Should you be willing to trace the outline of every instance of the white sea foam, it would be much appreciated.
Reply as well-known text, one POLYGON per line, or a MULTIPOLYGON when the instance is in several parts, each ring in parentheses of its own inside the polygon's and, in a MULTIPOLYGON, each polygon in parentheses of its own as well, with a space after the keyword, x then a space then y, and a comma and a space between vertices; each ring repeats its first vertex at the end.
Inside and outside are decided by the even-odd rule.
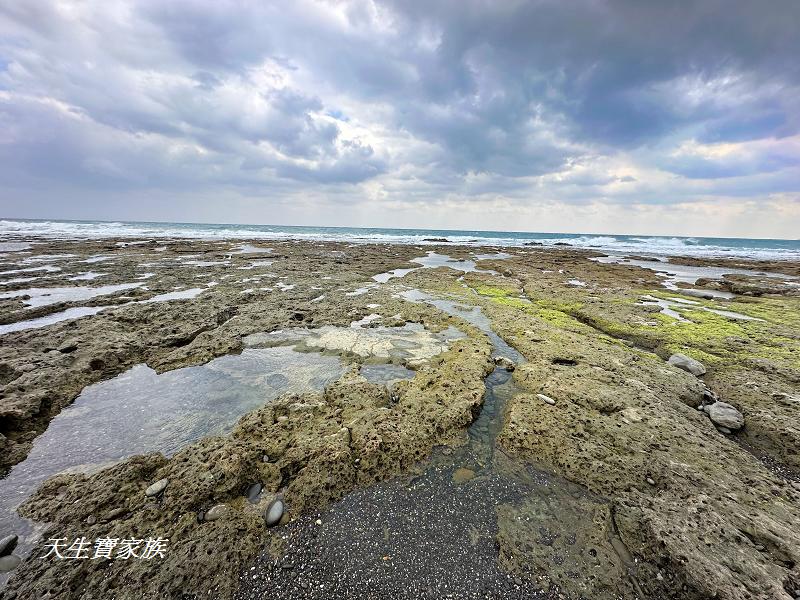
POLYGON ((0 220, 0 237, 8 239, 10 243, 27 243, 30 237, 73 240, 78 239, 118 238, 147 239, 184 239, 243 240, 237 251, 245 253, 263 249, 245 243, 244 240, 292 240, 337 241, 351 244, 372 243, 407 243, 421 245, 441 245, 438 239, 444 238, 453 243, 477 246, 522 247, 529 245, 552 246, 558 244, 607 252, 642 254, 655 257, 669 255, 744 257, 759 259, 800 259, 800 240, 771 240, 621 235, 559 234, 503 232, 349 228, 155 223, 33 221, 0 220))

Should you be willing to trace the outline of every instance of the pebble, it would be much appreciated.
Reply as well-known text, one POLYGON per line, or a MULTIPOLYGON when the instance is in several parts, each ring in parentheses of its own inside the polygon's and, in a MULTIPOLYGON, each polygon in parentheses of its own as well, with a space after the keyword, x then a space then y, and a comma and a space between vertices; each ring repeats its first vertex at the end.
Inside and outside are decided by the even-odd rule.
POLYGON ((261 483, 254 483, 248 487, 246 494, 249 502, 255 504, 259 502, 261 494, 263 487, 261 483))
POLYGON ((262 458, 262 462, 267 463, 271 462, 270 461, 270 457, 269 456, 265 454, 262 458))
POLYGON ((316 525, 321 526, 323 523, 321 519, 317 519, 315 522, 316 525))
POLYGON ((267 507, 264 513, 267 526, 273 526, 279 523, 284 513, 285 507, 282 498, 276 497, 267 507))
POLYGON ((227 505, 223 504, 214 505, 214 506, 205 512, 204 519, 206 521, 213 521, 219 519, 223 517, 227 514, 229 509, 227 505))
POLYGON ((678 368, 688 372, 696 376, 702 375, 706 373, 706 369, 702 363, 683 354, 673 354, 668 358, 668 363, 678 368))
POLYGON ((5 556, 11 554, 17 545, 18 539, 18 535, 10 535, 0 539, 0 557, 5 556))
POLYGON ((9 555, 0 557, 0 573, 4 573, 9 572, 15 569, 21 562, 21 558, 15 555, 11 554, 9 555))
POLYGON ((719 401, 705 407, 705 411, 713 423, 718 426, 733 430, 737 430, 744 426, 744 416, 735 407, 725 402, 719 401))
POLYGON ((646 477, 646 481, 649 485, 654 486, 656 485, 656 483, 652 478, 648 477, 647 479, 646 477))
POLYGON ((166 478, 159 480, 149 486, 145 491, 145 495, 149 497, 155 496, 163 492, 167 486, 170 481, 166 478))
POLYGON ((728 435, 729 434, 731 434, 731 430, 726 427, 718 426, 717 428, 720 433, 728 435))
POLYGON ((86 519, 85 522, 89 525, 93 525, 97 522, 97 518, 93 515, 89 515, 86 519))
POLYGON ((543 394, 537 394, 537 397, 544 402, 550 405, 555 405, 556 401, 552 398, 543 394))

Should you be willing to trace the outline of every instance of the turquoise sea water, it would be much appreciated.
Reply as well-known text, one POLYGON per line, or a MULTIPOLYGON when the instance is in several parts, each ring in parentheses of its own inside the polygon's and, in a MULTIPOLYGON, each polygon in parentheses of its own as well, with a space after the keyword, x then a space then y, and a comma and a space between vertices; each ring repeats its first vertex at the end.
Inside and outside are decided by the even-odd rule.
POLYGON ((241 239, 294 239, 329 240, 356 243, 374 242, 427 244, 426 239, 444 238, 454 243, 474 245, 521 246, 534 243, 546 245, 564 244, 616 253, 639 253, 653 255, 736 256, 765 259, 800 260, 800 240, 627 235, 607 235, 587 233, 567 234, 563 233, 370 228, 178 223, 36 220, 0 219, 0 241, 9 241, 33 235, 59 239, 121 237, 140 239, 164 238, 241 239))

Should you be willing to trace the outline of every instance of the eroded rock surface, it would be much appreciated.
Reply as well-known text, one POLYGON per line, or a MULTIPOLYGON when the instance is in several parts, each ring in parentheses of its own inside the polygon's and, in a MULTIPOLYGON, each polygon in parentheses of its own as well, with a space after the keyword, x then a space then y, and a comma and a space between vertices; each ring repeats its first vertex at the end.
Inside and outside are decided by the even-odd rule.
MULTIPOLYGON (((497 560, 507 574, 569 598, 791 599, 800 592, 800 301, 789 284, 752 288, 753 281, 728 277, 699 284, 753 295, 707 300, 680 288, 666 290, 654 271, 632 265, 594 263, 597 253, 529 247, 511 250, 505 258, 477 261, 478 270, 441 267, 412 270, 376 284, 378 273, 415 267, 410 261, 431 248, 275 241, 260 254, 237 254, 231 242, 160 241, 130 247, 111 242, 42 242, 34 252, 53 255, 50 270, 33 272, 40 281, 9 284, 4 291, 86 284, 83 260, 102 254, 113 257, 91 268, 104 271, 102 285, 145 284, 89 299, 27 307, 22 294, 0 299, 0 321, 9 325, 79 307, 109 307, 92 316, 4 334, 0 348, 0 466, 7 468, 25 458, 38 432, 87 385, 114 376, 142 361, 159 371, 203 363, 283 330, 309 350, 338 354, 353 363, 350 371, 322 393, 282 397, 244 416, 229 436, 204 438, 168 458, 155 454, 134 457, 94 474, 62 474, 48 480, 21 508, 22 515, 50 525, 44 537, 157 536, 170 538, 170 552, 160 561, 46 561, 41 542, 15 571, 2 596, 75 598, 232 597, 250 563, 263 550, 278 558, 286 554, 278 524, 265 522, 264 512, 281 497, 280 524, 328 504, 357 489, 406 471, 438 445, 458 445, 481 408, 485 376, 494 367, 490 339, 467 322, 476 304, 497 334, 526 358, 512 372, 519 392, 508 404, 497 446, 504 458, 567 478, 579 488, 575 495, 558 500, 558 510, 533 497, 497 506, 497 560), (373 360, 412 367, 417 376, 388 386, 372 384, 358 374, 360 366, 373 360), (464 319, 448 316, 427 304, 406 302, 397 295, 409 286, 463 305, 464 319), (684 303, 680 321, 641 301, 644 296, 684 303), (733 432, 723 436, 701 407, 724 409, 726 403, 747 418, 743 427, 735 412, 715 421, 733 432), (676 353, 703 364, 702 380, 666 363, 676 353), (416 323, 405 340, 385 331, 416 323), (146 488, 165 478, 169 484, 148 497, 146 488), (167 294, 183 299, 148 303, 167 294), (465 337, 447 334, 455 326, 465 337)), ((456 259, 475 260, 475 249, 449 245, 435 249, 456 259)), ((748 265, 798 274, 796 264, 748 265)), ((3 256, 5 271, 20 267, 23 256, 3 256)), ((713 265, 715 261, 691 259, 694 266, 713 265)), ((478 476, 459 487, 479 485, 478 476)))

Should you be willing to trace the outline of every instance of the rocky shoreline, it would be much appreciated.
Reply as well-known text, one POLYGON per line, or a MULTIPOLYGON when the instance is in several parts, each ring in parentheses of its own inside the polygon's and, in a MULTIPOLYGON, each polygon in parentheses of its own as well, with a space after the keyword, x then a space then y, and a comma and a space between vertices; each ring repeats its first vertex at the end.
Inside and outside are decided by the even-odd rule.
MULTIPOLYGON (((795 283, 800 264, 735 261, 735 268, 754 272, 704 277, 668 288, 653 268, 598 261, 602 254, 566 248, 489 248, 278 241, 109 240, 89 241, 20 240, 32 247, 0 255, 0 327, 10 327, 0 338, 0 467, 5 473, 26 459, 40 434, 87 386, 114 378, 141 362, 160 373, 206 363, 278 331, 326 332, 325 340, 306 338, 302 350, 340 356, 347 373, 320 392, 283 396, 243 415, 229 434, 202 438, 168 457, 157 453, 133 456, 99 472, 55 475, 19 507, 19 514, 48 528, 29 556, 13 569, 0 598, 206 598, 259 597, 247 574, 287 564, 287 527, 305 541, 315 526, 306 519, 325 510, 345 510, 350 494, 402 479, 469 443, 496 361, 516 385, 498 418, 492 466, 471 464, 465 486, 497 484, 497 475, 532 468, 576 490, 550 511, 534 482, 496 506, 490 529, 498 552, 490 576, 504 580, 492 589, 514 598, 517 589, 556 598, 795 599, 800 592, 800 288, 795 283), (43 560, 46 539, 133 535, 169 538, 170 550, 157 561, 43 560), (414 377, 385 385, 364 378, 369 364, 392 364, 413 370, 414 377), (20 324, 102 307, 97 314, 14 331, 20 324), (519 365, 495 359, 492 332, 521 355, 519 365), (426 336, 459 331, 445 342, 428 343, 396 332, 411 324, 426 336), (411 290, 464 308, 445 312, 434 303, 409 301, 411 290), (429 252, 447 256, 427 264, 411 262, 429 252), (350 330, 382 332, 365 343, 350 330), (469 311, 479 309, 488 329, 477 326, 469 311), (733 297, 703 298, 715 290, 733 297)), ((369 582, 336 581, 342 597, 367 597, 369 582)), ((734 264, 723 259, 674 259, 669 263, 707 269, 734 264)), ((299 588, 285 597, 323 597, 317 588, 299 588)), ((404 497, 390 486, 387 498, 404 497)))

